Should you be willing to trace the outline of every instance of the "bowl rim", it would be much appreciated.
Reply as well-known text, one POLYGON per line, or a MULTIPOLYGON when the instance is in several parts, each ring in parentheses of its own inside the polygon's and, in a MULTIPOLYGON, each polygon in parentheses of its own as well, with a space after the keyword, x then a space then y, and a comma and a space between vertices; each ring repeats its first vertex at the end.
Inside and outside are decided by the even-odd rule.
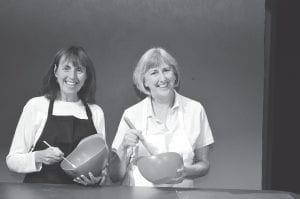
MULTIPOLYGON (((69 169, 64 167, 63 166, 64 163, 63 162, 68 162, 64 160, 60 163, 62 169, 65 170, 69 171, 73 171, 77 169, 83 165, 84 164, 90 161, 95 158, 95 156, 99 155, 100 154, 104 151, 103 148, 106 148, 109 153, 109 151, 107 145, 105 144, 101 150, 102 151, 100 151, 97 153, 96 153, 88 159, 84 161, 81 162, 78 166, 76 165, 75 164, 76 168, 70 167, 69 169)), ((71 153, 66 157, 68 160, 68 157, 71 153)), ((69 163, 65 163, 67 164, 69 163)))
POLYGON ((149 158, 152 158, 162 156, 168 154, 172 154, 176 155, 176 156, 181 158, 182 160, 182 157, 179 153, 175 152, 165 152, 161 153, 153 155, 146 155, 138 157, 137 160, 138 161, 143 158, 147 158, 145 157, 149 158))

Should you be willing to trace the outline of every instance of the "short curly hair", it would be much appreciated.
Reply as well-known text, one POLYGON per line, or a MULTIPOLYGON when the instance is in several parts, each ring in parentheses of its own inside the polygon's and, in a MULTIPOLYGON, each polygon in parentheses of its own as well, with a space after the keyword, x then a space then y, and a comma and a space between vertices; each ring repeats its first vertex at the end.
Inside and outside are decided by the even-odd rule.
POLYGON ((142 56, 138 62, 134 70, 133 75, 133 81, 137 89, 144 94, 149 95, 150 95, 150 91, 146 88, 144 84, 145 78, 145 74, 148 70, 152 68, 162 66, 160 65, 165 64, 171 67, 174 73, 176 78, 174 87, 178 89, 180 82, 180 74, 178 68, 178 64, 174 57, 167 52, 167 51, 160 47, 155 47, 146 51, 142 56))

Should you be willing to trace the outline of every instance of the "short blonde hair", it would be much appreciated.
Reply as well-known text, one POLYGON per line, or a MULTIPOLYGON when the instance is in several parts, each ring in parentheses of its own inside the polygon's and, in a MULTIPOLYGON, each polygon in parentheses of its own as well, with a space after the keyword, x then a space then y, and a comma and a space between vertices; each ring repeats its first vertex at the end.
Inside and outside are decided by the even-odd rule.
POLYGON ((137 89, 143 93, 147 95, 151 95, 148 89, 144 86, 145 74, 148 70, 152 68, 162 66, 160 65, 165 64, 171 67, 174 73, 176 78, 174 87, 176 88, 179 86, 180 80, 180 75, 177 62, 174 57, 171 56, 167 51, 160 47, 156 47, 148 50, 144 53, 138 62, 134 70, 133 75, 133 81, 137 89))

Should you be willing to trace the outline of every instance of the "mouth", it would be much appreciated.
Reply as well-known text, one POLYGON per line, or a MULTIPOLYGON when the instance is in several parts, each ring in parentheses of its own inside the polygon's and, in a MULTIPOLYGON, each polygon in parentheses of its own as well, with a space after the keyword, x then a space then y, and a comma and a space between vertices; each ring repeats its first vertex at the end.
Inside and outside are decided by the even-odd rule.
POLYGON ((170 84, 166 83, 160 83, 156 85, 156 87, 161 88, 168 88, 168 85, 170 84))
POLYGON ((70 86, 74 86, 78 84, 78 82, 77 81, 69 80, 65 80, 64 83, 70 86))

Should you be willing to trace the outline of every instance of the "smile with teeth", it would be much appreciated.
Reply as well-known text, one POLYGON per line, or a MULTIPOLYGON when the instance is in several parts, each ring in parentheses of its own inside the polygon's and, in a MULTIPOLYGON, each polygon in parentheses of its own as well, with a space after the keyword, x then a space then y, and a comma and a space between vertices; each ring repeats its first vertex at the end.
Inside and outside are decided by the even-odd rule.
POLYGON ((162 88, 167 88, 168 86, 168 84, 166 83, 162 83, 164 84, 158 84, 157 87, 162 88))
POLYGON ((68 80, 63 81, 68 85, 73 86, 77 84, 77 82, 76 81, 68 80))

